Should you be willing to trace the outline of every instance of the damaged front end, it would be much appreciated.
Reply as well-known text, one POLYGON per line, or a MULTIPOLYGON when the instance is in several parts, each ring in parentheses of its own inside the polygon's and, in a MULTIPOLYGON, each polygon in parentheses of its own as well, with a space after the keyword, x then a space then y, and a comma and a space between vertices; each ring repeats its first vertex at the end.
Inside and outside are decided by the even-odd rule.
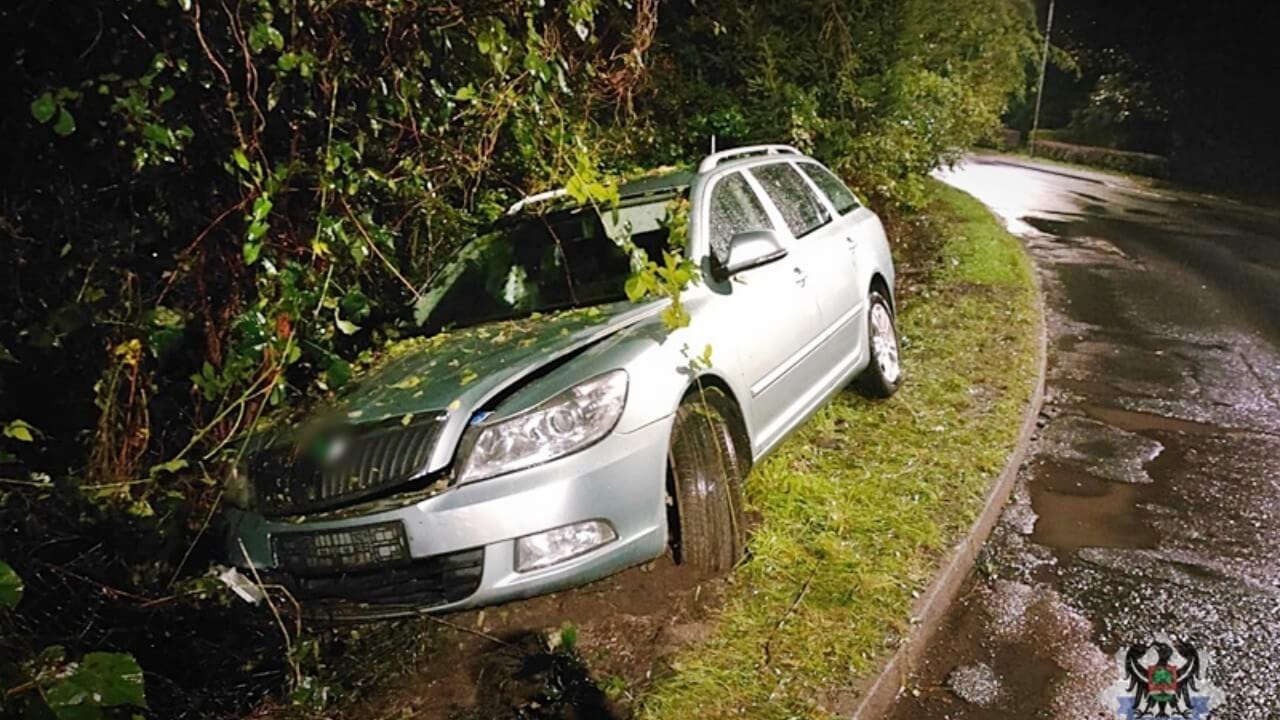
MULTIPOLYGON (((507 540, 526 534, 521 529, 535 508, 519 495, 536 490, 536 483, 460 477, 458 453, 470 458, 469 430, 479 430, 478 420, 491 415, 513 393, 604 338, 652 314, 652 310, 620 305, 617 309, 574 311, 529 321, 477 327, 425 342, 423 346, 378 368, 327 413, 302 424, 301 429, 246 452, 226 495, 230 505, 228 551, 233 565, 253 568, 263 581, 286 587, 307 613, 353 620, 400 616, 456 605, 474 595, 482 583, 487 547, 498 541, 508 553, 507 540)), ((572 503, 552 501, 545 516, 552 520, 572 503)))
POLYGON ((251 454, 240 472, 249 478, 239 503, 245 510, 234 512, 233 556, 256 555, 239 547, 245 536, 261 537, 245 528, 263 521, 296 525, 298 532, 270 532, 267 549, 272 567, 260 570, 264 581, 285 587, 309 612, 335 616, 372 617, 457 602, 475 591, 481 578, 483 548, 424 558, 413 558, 403 519, 369 522, 369 518, 427 500, 449 488, 448 470, 427 471, 432 452, 442 433, 445 413, 430 412, 373 424, 318 432, 298 442, 280 443, 251 454), (303 530, 324 525, 327 529, 303 530))

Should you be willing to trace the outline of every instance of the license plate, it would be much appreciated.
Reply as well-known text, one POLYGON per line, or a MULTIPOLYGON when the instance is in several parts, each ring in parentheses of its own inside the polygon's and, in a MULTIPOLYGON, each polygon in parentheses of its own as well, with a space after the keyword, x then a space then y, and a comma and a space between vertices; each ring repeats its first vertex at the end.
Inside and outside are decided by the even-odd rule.
POLYGON ((410 559, 406 534, 402 522, 393 521, 345 529, 274 534, 272 540, 277 565, 286 570, 299 573, 327 573, 365 569, 399 564, 410 559))

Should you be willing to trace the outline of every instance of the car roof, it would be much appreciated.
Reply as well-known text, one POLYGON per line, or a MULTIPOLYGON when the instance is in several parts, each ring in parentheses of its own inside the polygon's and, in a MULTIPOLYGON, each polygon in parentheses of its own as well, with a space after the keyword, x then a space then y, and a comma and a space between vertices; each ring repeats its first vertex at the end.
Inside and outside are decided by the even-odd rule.
MULTIPOLYGON (((661 169, 651 174, 624 181, 619 188, 619 199, 624 200, 638 200, 650 195, 663 196, 685 191, 702 177, 713 175, 718 171, 753 164, 767 157, 776 161, 803 160, 814 160, 790 145, 751 145, 715 152, 703 158, 695 171, 687 169, 661 169)), ((526 197, 510 207, 507 214, 514 215, 523 209, 532 205, 550 201, 561 207, 567 193, 563 188, 526 197)))

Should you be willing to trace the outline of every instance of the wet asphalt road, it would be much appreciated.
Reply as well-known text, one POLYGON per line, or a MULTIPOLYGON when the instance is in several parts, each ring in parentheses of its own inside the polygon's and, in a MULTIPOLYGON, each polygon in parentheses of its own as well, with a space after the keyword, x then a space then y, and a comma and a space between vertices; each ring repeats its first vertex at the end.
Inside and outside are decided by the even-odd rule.
POLYGON ((974 158, 940 176, 984 201, 1024 239, 1037 263, 1047 303, 1049 354, 1047 397, 1036 439, 1019 473, 1017 488, 967 587, 890 716, 893 720, 948 718, 960 720, 1111 718, 1100 699, 1121 673, 1115 652, 1158 631, 1190 638, 1209 659, 1208 677, 1225 692, 1226 703, 1211 716, 1221 720, 1280 720, 1280 410, 1280 212, 1083 171, 1009 164, 992 158, 974 158))

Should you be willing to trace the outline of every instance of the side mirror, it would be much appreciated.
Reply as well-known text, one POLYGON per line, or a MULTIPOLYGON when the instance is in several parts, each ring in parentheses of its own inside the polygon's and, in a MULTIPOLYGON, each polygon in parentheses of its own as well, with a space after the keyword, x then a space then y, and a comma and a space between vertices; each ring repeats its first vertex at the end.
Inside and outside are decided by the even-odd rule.
POLYGON ((784 258, 788 252, 780 243, 772 230, 753 230, 737 233, 730 239, 726 260, 716 262, 718 279, 724 280, 744 271, 771 263, 784 258))

